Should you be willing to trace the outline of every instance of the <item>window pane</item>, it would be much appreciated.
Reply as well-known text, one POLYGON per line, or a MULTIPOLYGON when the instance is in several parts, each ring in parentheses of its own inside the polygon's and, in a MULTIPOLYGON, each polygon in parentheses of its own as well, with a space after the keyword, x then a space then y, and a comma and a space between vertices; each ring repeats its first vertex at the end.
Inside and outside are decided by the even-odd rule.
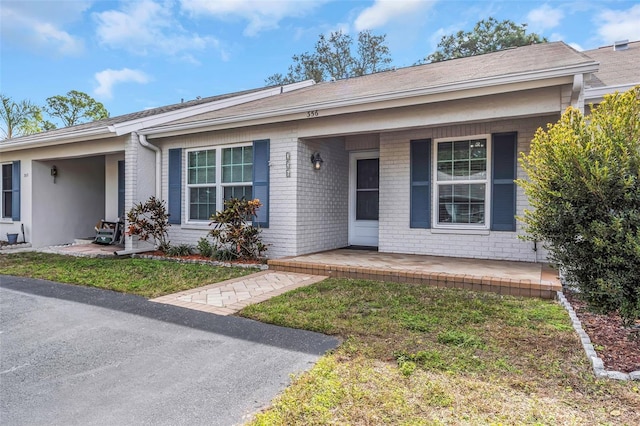
POLYGON ((357 189, 379 189, 379 159, 364 159, 362 160, 357 160, 357 189))
POLYGON ((482 139, 476 140, 447 142, 439 143, 437 148, 438 152, 437 177, 437 181, 458 180, 472 180, 486 179, 487 175, 486 146, 486 140, 482 139))
POLYGON ((215 183, 215 150, 207 150, 205 151, 193 151, 188 153, 188 165, 187 184, 206 184, 215 183))
POLYGON ((229 186, 224 188, 224 201, 228 200, 232 198, 236 198, 240 199, 244 198, 247 200, 253 199, 252 194, 252 186, 229 186))
POLYGON ((216 210, 216 187, 200 187, 198 188, 190 188, 189 194, 190 196, 190 201, 189 218, 192 220, 209 220, 212 214, 214 214, 216 210))
POLYGON ((356 194, 356 220, 378 220, 379 195, 378 191, 358 191, 356 194))
POLYGON ((3 191, 2 193, 3 197, 2 210, 2 217, 4 218, 8 218, 12 217, 12 192, 10 191, 3 191))
POLYGON ((469 157, 469 142, 467 141, 457 141, 455 142, 454 143, 454 159, 458 160, 459 159, 468 159, 469 157))
POLYGON ((456 184, 454 185, 438 185, 438 223, 485 224, 485 194, 486 184, 456 184))
POLYGON ((252 182, 252 171, 253 165, 252 163, 253 149, 250 145, 246 147, 239 147, 223 149, 222 177, 222 181, 226 183, 245 182, 252 182))
POLYGON ((452 155, 452 146, 453 146, 452 142, 444 142, 438 144, 438 162, 451 160, 453 159, 452 155))

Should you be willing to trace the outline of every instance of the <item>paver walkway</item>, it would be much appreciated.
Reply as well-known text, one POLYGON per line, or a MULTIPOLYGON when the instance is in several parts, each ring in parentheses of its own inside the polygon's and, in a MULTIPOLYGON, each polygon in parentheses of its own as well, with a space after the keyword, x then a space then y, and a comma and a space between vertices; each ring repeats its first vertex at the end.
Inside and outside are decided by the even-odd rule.
POLYGON ((267 270, 253 274, 181 292, 159 297, 151 300, 153 302, 163 303, 203 311, 220 315, 230 315, 251 304, 258 303, 299 287, 306 286, 324 280, 326 276, 286 272, 279 272, 267 270))

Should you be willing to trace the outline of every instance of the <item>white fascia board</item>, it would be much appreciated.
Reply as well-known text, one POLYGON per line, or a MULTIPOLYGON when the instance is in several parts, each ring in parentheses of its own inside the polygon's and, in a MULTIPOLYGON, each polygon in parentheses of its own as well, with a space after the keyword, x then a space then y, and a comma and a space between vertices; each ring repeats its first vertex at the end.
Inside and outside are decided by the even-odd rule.
POLYGON ((38 134, 25 137, 16 142, 0 143, 0 152, 5 152, 17 150, 35 148, 33 147, 47 146, 78 142, 105 138, 113 135, 108 126, 94 128, 78 131, 70 132, 69 134, 61 135, 58 134, 54 135, 38 134))
POLYGON ((573 83, 573 75, 591 73, 597 71, 599 63, 593 62, 571 67, 564 67, 539 71, 534 71, 502 76, 485 78, 427 88, 422 88, 351 98, 347 100, 331 101, 312 103, 305 105, 257 113, 177 124, 145 129, 142 133, 149 136, 164 137, 211 130, 222 125, 257 120, 262 124, 290 119, 291 114, 297 114, 312 110, 345 108, 349 107, 360 106, 360 108, 350 108, 349 112, 364 111, 377 108, 362 108, 362 106, 391 101, 407 100, 403 103, 395 102, 396 106, 408 106, 413 104, 412 99, 435 95, 440 95, 437 101, 460 99, 459 92, 492 87, 498 88, 494 93, 500 93, 499 87, 506 88, 518 83, 532 83, 530 88, 536 87, 544 87, 544 80, 556 81, 563 77, 570 77, 569 83, 573 83))
POLYGON ((288 92, 315 84, 315 80, 306 80, 301 82, 274 87, 242 95, 234 96, 216 101, 209 102, 168 112, 162 113, 139 119, 116 124, 111 127, 117 136, 130 133, 148 127, 157 126, 169 122, 179 120, 193 116, 229 107, 283 93, 288 92))
POLYGON ((616 92, 622 93, 627 91, 639 85, 640 85, 640 81, 636 83, 626 84, 606 86, 595 88, 586 88, 584 96, 585 96, 585 104, 589 101, 594 102, 603 100, 604 96, 608 94, 612 94, 616 92))

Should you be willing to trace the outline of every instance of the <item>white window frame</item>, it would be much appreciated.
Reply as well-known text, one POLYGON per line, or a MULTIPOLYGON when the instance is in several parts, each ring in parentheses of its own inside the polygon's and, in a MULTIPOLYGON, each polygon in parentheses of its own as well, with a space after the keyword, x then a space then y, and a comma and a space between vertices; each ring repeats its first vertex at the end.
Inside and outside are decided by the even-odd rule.
MULTIPOLYGON (((5 162, 0 164, 0 221, 12 221, 13 216, 11 211, 9 216, 4 216, 4 208, 5 210, 4 199, 5 189, 3 185, 2 173, 2 169, 6 166, 11 166, 11 171, 12 189, 14 184, 13 179, 13 167, 14 167, 12 162, 5 162)), ((11 196, 13 196, 13 192, 11 190, 11 196)))
POLYGON ((220 145, 208 146, 186 149, 185 152, 183 167, 184 173, 184 198, 186 214, 186 224, 206 224, 211 223, 209 219, 203 220, 191 219, 190 210, 191 206, 190 199, 190 189, 200 187, 216 187, 216 208, 218 212, 224 207, 224 188, 230 186, 249 186, 253 187, 253 181, 247 182, 236 182, 222 183, 222 150, 229 148, 252 147, 252 142, 243 143, 220 145), (215 176, 215 184, 189 184, 188 180, 189 178, 189 153, 199 151, 209 151, 215 149, 215 165, 216 169, 215 176))
POLYGON ((432 200, 432 223, 433 229, 468 230, 489 230, 491 221, 490 212, 491 208, 492 156, 492 142, 490 134, 478 134, 480 135, 459 136, 434 139, 432 150, 432 179, 433 183, 432 200), (486 140, 486 175, 485 179, 446 181, 438 181, 438 143, 475 140, 482 139, 486 140), (485 184, 485 219, 483 224, 445 223, 438 223, 439 205, 439 185, 474 184, 485 184))

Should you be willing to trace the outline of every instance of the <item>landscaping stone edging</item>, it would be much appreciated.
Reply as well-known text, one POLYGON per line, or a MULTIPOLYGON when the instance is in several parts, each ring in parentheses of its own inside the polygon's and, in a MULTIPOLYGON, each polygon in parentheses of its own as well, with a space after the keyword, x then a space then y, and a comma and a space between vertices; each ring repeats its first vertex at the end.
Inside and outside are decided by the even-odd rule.
POLYGON ((138 258, 171 261, 183 263, 208 264, 214 266, 234 267, 245 268, 257 268, 261 270, 265 270, 269 269, 268 264, 249 264, 235 263, 216 261, 210 260, 188 259, 183 259, 175 257, 138 254, 132 254, 131 257, 134 258, 138 258))
POLYGON ((572 324, 582 343, 584 349, 588 358, 592 364, 595 376, 599 378, 606 378, 625 381, 631 380, 640 381, 640 370, 635 371, 627 374, 619 371, 606 370, 602 359, 598 356, 592 343, 589 337, 584 330, 580 321, 571 305, 562 292, 557 292, 557 297, 560 303, 568 311, 572 324))

